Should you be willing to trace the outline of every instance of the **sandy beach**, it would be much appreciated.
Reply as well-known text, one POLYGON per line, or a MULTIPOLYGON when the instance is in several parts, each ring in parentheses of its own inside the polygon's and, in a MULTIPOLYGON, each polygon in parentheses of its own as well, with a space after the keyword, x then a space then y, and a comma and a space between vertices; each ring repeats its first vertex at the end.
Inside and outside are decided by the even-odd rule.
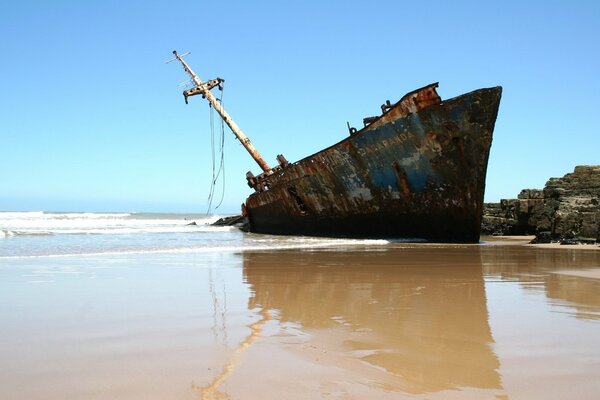
POLYGON ((478 245, 439 245, 390 243, 382 245, 259 251, 170 254, 139 254, 3 259, 0 269, 0 316, 4 326, 0 333, 0 384, 7 399, 257 399, 382 399, 415 398, 431 399, 464 398, 593 399, 600 393, 600 350, 596 344, 600 329, 600 251, 577 251, 578 246, 530 246, 521 238, 504 238, 478 245))

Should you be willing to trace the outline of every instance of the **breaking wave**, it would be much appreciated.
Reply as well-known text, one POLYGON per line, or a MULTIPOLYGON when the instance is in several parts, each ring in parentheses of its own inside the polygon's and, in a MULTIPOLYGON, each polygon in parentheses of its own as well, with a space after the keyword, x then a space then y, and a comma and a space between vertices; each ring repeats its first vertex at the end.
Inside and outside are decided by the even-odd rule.
POLYGON ((209 225, 220 217, 218 216, 207 217, 200 215, 154 214, 140 213, 57 213, 35 212, 0 212, 0 239, 12 236, 37 235, 86 234, 115 234, 158 233, 195 232, 209 229, 213 230, 218 228, 209 225))
POLYGON ((211 226, 220 216, 208 216, 197 214, 106 213, 57 213, 35 212, 0 212, 0 259, 15 258, 142 254, 173 253, 195 253, 261 251, 304 249, 339 249, 383 245, 390 243, 386 240, 347 239, 245 234, 236 228, 227 226, 211 226))

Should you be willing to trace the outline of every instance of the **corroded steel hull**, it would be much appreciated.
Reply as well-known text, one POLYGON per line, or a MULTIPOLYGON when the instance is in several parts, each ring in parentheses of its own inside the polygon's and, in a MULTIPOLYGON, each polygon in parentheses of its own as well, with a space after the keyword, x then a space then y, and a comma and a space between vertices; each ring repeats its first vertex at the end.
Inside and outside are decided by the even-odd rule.
POLYGON ((442 102, 436 92, 434 84, 407 94, 397 103, 388 107, 382 116, 370 120, 367 126, 337 144, 295 163, 276 168, 272 174, 263 176, 251 184, 257 191, 248 197, 244 206, 250 232, 277 234, 344 237, 395 238, 422 239, 434 242, 456 242, 471 243, 479 241, 486 173, 490 147, 501 96, 501 87, 481 89, 442 102))

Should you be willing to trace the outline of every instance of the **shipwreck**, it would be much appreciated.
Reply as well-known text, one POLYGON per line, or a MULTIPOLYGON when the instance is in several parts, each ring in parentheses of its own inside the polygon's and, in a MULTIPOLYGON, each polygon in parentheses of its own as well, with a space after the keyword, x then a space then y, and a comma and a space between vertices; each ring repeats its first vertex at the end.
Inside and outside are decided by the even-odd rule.
POLYGON ((203 83, 181 56, 174 50, 175 57, 191 77, 195 87, 184 91, 185 98, 200 94, 209 101, 262 170, 259 174, 247 173, 246 180, 253 191, 241 207, 249 232, 270 234, 373 238, 394 238, 435 242, 473 243, 479 242, 488 159, 502 91, 501 87, 480 89, 443 101, 436 91, 438 84, 434 83, 408 93, 395 103, 388 101, 381 106, 381 115, 364 119, 362 129, 349 128, 349 135, 338 143, 296 162, 288 162, 282 154, 277 156, 277 165, 271 168, 210 91, 224 82, 220 77, 203 83))

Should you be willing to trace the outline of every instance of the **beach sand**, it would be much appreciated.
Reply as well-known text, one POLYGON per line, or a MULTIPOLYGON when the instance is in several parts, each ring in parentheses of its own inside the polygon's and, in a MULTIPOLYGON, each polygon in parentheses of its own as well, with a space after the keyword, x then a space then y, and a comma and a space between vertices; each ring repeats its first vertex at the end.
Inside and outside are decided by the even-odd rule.
POLYGON ((11 399, 283 399, 499 399, 516 398, 539 399, 596 399, 600 393, 600 279, 600 252, 572 250, 577 246, 528 246, 524 240, 503 238, 478 245, 389 244, 378 246, 248 252, 51 257, 4 260, 0 268, 0 383, 2 398, 11 399))

